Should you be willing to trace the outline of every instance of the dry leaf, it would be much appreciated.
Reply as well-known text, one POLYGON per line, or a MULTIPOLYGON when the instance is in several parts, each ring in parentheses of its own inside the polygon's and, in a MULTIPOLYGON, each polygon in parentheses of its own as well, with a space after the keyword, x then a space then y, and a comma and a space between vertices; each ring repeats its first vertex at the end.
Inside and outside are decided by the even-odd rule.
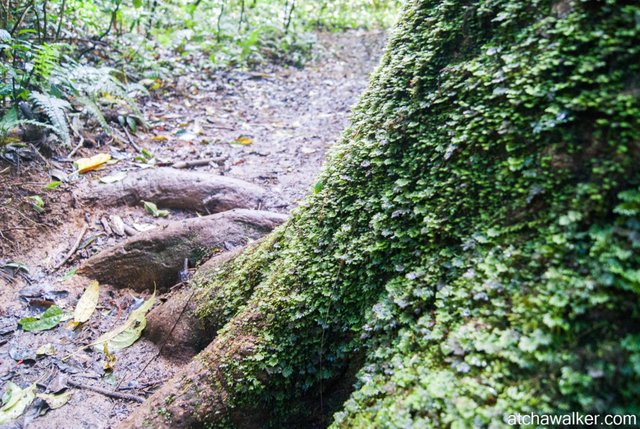
POLYGON ((35 397, 36 384, 33 384, 26 388, 22 389, 11 381, 6 384, 6 389, 2 397, 3 405, 0 409, 0 424, 5 424, 21 416, 24 411, 31 403, 35 397))
POLYGON ((89 158, 82 158, 75 161, 74 164, 78 170, 79 173, 84 173, 98 168, 111 159, 110 155, 105 153, 101 153, 89 158))
POLYGON ((125 172, 118 172, 114 174, 106 176, 100 178, 99 181, 106 184, 114 183, 122 180, 126 177, 127 173, 125 172))
POLYGON ((87 287, 78 302, 74 311, 74 321, 77 323, 83 323, 89 320, 97 305, 99 298, 99 283, 96 281, 92 281, 87 287))
POLYGON ((253 143, 253 139, 251 137, 245 136, 241 136, 237 138, 233 143, 243 145, 250 145, 253 143))
POLYGON ((72 395, 72 392, 68 391, 60 394, 37 394, 36 396, 46 402, 50 409, 56 409, 61 407, 65 405, 70 399, 72 395))

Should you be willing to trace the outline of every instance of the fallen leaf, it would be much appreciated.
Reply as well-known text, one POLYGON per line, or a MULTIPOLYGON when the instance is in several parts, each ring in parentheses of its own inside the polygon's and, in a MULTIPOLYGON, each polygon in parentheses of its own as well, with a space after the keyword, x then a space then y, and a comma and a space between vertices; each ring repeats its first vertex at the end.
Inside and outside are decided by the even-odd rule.
POLYGON ((192 132, 197 135, 202 135, 204 134, 204 130, 197 119, 194 122, 192 129, 192 132))
POLYGON ((303 147, 299 150, 304 154, 307 155, 315 153, 318 150, 311 148, 303 147))
POLYGON ((60 181, 53 181, 49 183, 45 186, 45 189, 50 189, 48 190, 55 189, 60 186, 62 182, 60 181))
POLYGON ((37 394, 36 397, 40 398, 46 402, 50 409, 56 409, 61 407, 65 405, 70 399, 73 393, 69 391, 59 394, 37 394))
POLYGON ((156 292, 154 292, 149 299, 144 302, 141 306, 131 312, 126 322, 119 327, 100 336, 92 345, 96 350, 100 351, 104 350, 105 343, 108 350, 112 352, 126 348, 133 344, 140 337, 142 332, 146 326, 146 314, 153 306, 156 292))
POLYGON ((84 173, 96 169, 111 159, 110 155, 105 153, 101 153, 89 158, 82 158, 75 161, 74 163, 79 173, 84 173))
POLYGON ((54 356, 56 352, 54 345, 50 343, 46 343, 38 348, 36 351, 36 356, 48 355, 49 356, 54 356))
POLYGON ((70 270, 61 277, 60 281, 64 282, 70 279, 76 274, 77 270, 77 268, 74 268, 70 270))
POLYGON ((104 343, 103 351, 105 354, 105 359, 103 365, 103 369, 106 371, 112 371, 115 367, 117 360, 116 356, 109 351, 107 343, 104 343))
POLYGON ((105 176, 100 178, 99 181, 106 184, 114 183, 122 180, 126 177, 127 173, 125 172, 118 172, 116 173, 111 175, 105 176))
POLYGON ((11 381, 6 384, 6 390, 2 397, 3 406, 0 409, 0 424, 5 424, 19 417, 31 403, 35 397, 36 384, 33 384, 26 388, 22 389, 11 381))
POLYGON ((125 236, 124 223, 121 217, 117 215, 110 215, 110 224, 113 231, 115 233, 120 236, 125 236))
POLYGON ((161 142, 166 141, 169 139, 165 136, 161 135, 156 135, 158 136, 154 136, 150 139, 153 141, 157 141, 161 142))
POLYGON ((156 204, 147 201, 143 201, 145 210, 150 213, 153 217, 157 218, 160 217, 166 217, 170 214, 168 210, 159 210, 156 204))
POLYGON ((153 153, 148 150, 144 148, 142 148, 141 151, 141 153, 145 159, 150 160, 154 158, 154 157, 153 153))
POLYGON ((32 196, 28 197, 29 202, 34 210, 39 213, 40 213, 44 212, 44 208, 45 204, 44 201, 41 196, 37 195, 32 196))
POLYGON ((152 230, 156 228, 156 226, 151 224, 146 224, 134 223, 132 224, 135 229, 140 232, 144 232, 152 230))
POLYGON ((234 144, 246 145, 250 145, 253 143, 253 139, 251 137, 247 136, 240 136, 233 142, 231 143, 234 144))
POLYGON ((181 141, 189 142, 195 140, 197 137, 197 135, 193 133, 185 133, 183 134, 182 134, 177 138, 181 141))
POLYGON ((74 321, 77 323, 83 323, 89 320, 97 305, 99 298, 99 283, 96 281, 92 281, 87 287, 78 302, 74 311, 74 321))
POLYGON ((58 180, 59 181, 63 182, 67 181, 68 177, 66 173, 61 170, 57 169, 51 169, 49 173, 51 177, 58 180))
POLYGON ((47 330, 51 329, 58 325, 62 319, 63 314, 63 310, 56 305, 53 305, 38 317, 26 317, 19 320, 18 322, 24 331, 31 331, 33 332, 47 330))
POLYGON ((29 270, 26 264, 20 262, 12 261, 8 261, 0 266, 0 268, 6 268, 15 269, 16 271, 21 270, 26 271, 24 272, 29 273, 29 270))

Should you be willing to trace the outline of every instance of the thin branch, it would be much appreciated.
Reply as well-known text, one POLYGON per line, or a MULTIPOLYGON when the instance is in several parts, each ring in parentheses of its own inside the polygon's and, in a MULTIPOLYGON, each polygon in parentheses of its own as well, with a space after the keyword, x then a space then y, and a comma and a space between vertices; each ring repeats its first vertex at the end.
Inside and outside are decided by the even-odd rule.
POLYGON ((136 395, 124 393, 117 392, 98 387, 85 384, 72 380, 68 380, 67 383, 70 386, 75 387, 81 389, 89 390, 103 395, 117 399, 122 399, 142 403, 145 401, 145 398, 136 395))
POLYGON ((67 261, 77 250, 88 228, 89 227, 85 224, 74 245, 61 261, 53 267, 54 271, 58 269, 67 262, 67 261))
POLYGON ((219 14, 217 18, 217 28, 216 39, 218 43, 221 41, 221 21, 224 11, 225 6, 225 2, 223 1, 221 5, 220 13, 219 14))
POLYGON ((289 10, 285 24, 285 34, 288 34, 289 29, 291 22, 292 16, 296 6, 296 1, 294 0, 292 0, 291 7, 289 10))
POLYGON ((60 7, 58 23, 55 38, 56 42, 59 39, 62 25, 63 18, 66 6, 66 0, 62 0, 61 6, 60 7))
POLYGON ((25 16, 28 11, 32 6, 31 4, 25 8, 19 18, 16 22, 12 28, 10 32, 11 36, 15 36, 14 35, 18 28, 19 26, 22 22, 25 16))

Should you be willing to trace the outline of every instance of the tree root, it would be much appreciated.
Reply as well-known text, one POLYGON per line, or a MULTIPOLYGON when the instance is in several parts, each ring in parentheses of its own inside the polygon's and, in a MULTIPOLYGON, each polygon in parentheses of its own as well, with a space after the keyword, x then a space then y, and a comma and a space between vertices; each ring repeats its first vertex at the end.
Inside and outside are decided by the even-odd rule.
MULTIPOLYGON (((160 353, 167 358, 184 362, 189 360, 206 346, 214 338, 216 329, 195 316, 195 312, 203 293, 207 294, 207 290, 199 290, 191 283, 189 286, 166 294, 166 301, 151 311, 147 317, 147 324, 144 332, 145 336, 160 347, 160 353)), ((196 276, 205 276, 227 261, 238 255, 245 248, 239 248, 215 256, 198 269, 196 276)))
POLYGON ((119 287, 129 287, 138 291, 149 289, 155 286, 161 290, 178 283, 178 273, 183 267, 184 259, 188 258, 191 264, 195 265, 215 251, 234 249, 245 245, 248 241, 260 238, 286 220, 286 215, 262 211, 236 209, 213 215, 173 222, 164 228, 137 235, 88 259, 78 270, 79 274, 119 287))
POLYGON ((122 181, 111 184, 96 184, 80 193, 79 198, 88 202, 111 206, 123 204, 130 205, 136 205, 143 201, 153 202, 162 208, 174 208, 200 211, 204 213, 216 213, 238 208, 258 209, 265 195, 265 190, 259 186, 237 179, 198 172, 179 170, 171 168, 160 168, 151 171, 147 170, 129 174, 122 181))
POLYGON ((223 335, 218 337, 183 369, 165 384, 118 426, 119 429, 128 429, 149 427, 158 428, 184 428, 196 426, 205 421, 210 424, 231 420, 235 427, 252 428, 259 428, 266 419, 266 412, 262 410, 252 410, 235 408, 229 409, 229 392, 225 386, 233 384, 233 378, 242 376, 217 367, 226 362, 239 361, 254 353, 256 348, 255 339, 243 331, 247 324, 261 323, 262 316, 254 313, 242 315, 236 318, 228 331, 223 335))

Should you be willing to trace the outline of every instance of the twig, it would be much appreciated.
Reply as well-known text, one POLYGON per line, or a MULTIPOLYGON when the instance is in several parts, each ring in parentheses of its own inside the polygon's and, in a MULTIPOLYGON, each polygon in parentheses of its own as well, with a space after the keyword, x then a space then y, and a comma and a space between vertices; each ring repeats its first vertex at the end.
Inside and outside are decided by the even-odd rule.
POLYGON ((130 134, 125 126, 121 126, 124 131, 128 140, 132 147, 139 152, 142 152, 142 148, 137 144, 134 142, 130 134))
POLYGON ((78 388, 92 391, 112 398, 128 400, 137 402, 142 404, 145 400, 145 398, 136 395, 118 392, 109 390, 94 386, 83 384, 72 380, 68 380, 67 383, 70 386, 78 388))
POLYGON ((32 142, 30 145, 32 149, 37 155, 44 163, 48 168, 51 168, 51 166, 49 162, 40 152, 35 146, 32 142))
POLYGON ((11 36, 13 36, 15 32, 18 28, 19 26, 22 22, 27 12, 32 6, 33 5, 28 5, 23 11, 19 18, 15 23, 10 32, 11 36))
MULTIPOLYGON (((78 132, 77 135, 80 139, 80 141, 76 147, 67 155, 67 159, 71 159, 72 155, 73 157, 77 151, 83 146, 84 142, 84 138, 78 132)), ((74 132, 75 134, 75 129, 74 132)))
POLYGON ((170 165, 174 168, 178 169, 182 169, 200 166, 208 165, 213 162, 218 164, 224 162, 228 157, 224 157, 206 158, 197 160, 183 161, 176 162, 168 165, 170 165))
POLYGON ((59 39, 64 15, 65 12, 66 0, 62 0, 61 6, 60 7, 58 23, 56 32, 55 37, 56 42, 59 39))
POLYGON ((221 129, 226 130, 233 131, 236 129, 228 126, 220 125, 210 122, 208 119, 209 124, 211 124, 210 128, 221 129))
POLYGON ((69 258, 75 253, 79 246, 88 228, 89 227, 85 224, 74 245, 71 249, 66 255, 63 259, 62 261, 55 265, 53 269, 56 270, 66 263, 69 258))

